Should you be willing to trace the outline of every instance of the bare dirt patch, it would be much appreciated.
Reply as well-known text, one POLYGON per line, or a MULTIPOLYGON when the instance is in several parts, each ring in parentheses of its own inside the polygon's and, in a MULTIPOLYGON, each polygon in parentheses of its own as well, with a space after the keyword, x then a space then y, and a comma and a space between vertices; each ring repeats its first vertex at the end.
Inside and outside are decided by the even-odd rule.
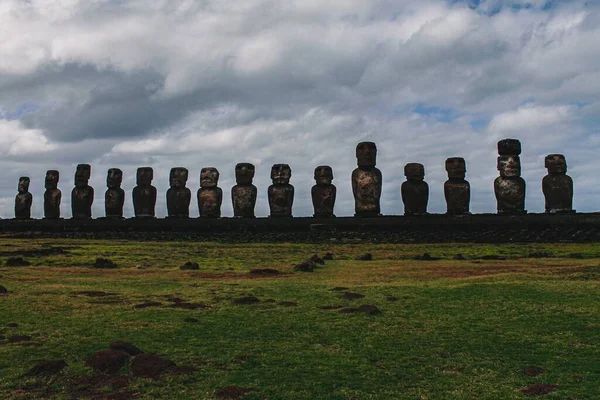
POLYGON ((109 349, 111 350, 102 350, 95 353, 86 358, 85 365, 95 370, 96 371, 111 375, 115 374, 126 364, 130 357, 130 355, 124 351, 109 349))
POLYGON ((540 383, 531 385, 525 387, 520 390, 525 396, 532 397, 542 396, 550 394, 554 392, 558 389, 558 385, 547 384, 543 384, 540 383))
POLYGON ((356 308, 344 308, 339 311, 341 313, 363 313, 371 315, 375 315, 381 313, 381 312, 376 306, 370 305, 362 305, 356 308))
POLYGON ((233 300, 233 304, 244 305, 260 303, 260 299, 254 296, 245 296, 233 300))
POLYGON ((154 379, 158 379, 163 374, 170 372, 176 372, 177 368, 176 364, 172 361, 156 355, 144 353, 136 356, 131 363, 129 370, 132 375, 138 377, 142 377, 154 379))
POLYGON ((63 360, 54 360, 52 361, 42 361, 37 364, 24 375, 26 376, 54 375, 55 375, 61 372, 68 364, 63 360))
POLYGON ((134 306, 134 308, 139 309, 144 309, 152 307, 157 307, 162 305, 162 303, 158 302, 143 302, 145 303, 141 303, 134 306))
POLYGON ((232 385, 233 386, 228 386, 220 389, 215 392, 215 397, 219 399, 240 399, 244 397, 247 393, 260 391, 256 388, 245 388, 232 385))

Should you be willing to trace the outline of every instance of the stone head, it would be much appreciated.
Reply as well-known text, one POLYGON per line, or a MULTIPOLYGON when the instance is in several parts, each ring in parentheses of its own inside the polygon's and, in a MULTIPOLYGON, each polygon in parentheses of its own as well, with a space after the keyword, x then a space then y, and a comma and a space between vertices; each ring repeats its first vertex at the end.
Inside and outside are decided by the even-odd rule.
POLYGON ((466 174, 466 163, 464 158, 458 157, 452 157, 447 159, 445 164, 446 170, 450 179, 464 179, 466 174))
POLYGON ((119 188, 120 188, 122 182, 123 174, 121 169, 116 168, 112 168, 108 170, 107 175, 107 187, 112 189, 119 188))
POLYGON ((500 176, 505 177, 517 177, 521 175, 521 171, 520 158, 518 155, 506 155, 502 156, 499 156, 497 160, 497 168, 500 172, 500 176))
POLYGON ((88 164, 79 164, 76 169, 75 176, 75 186, 79 188, 83 188, 87 187, 91 174, 91 166, 88 164))
POLYGON ((30 179, 29 177, 20 177, 19 179, 18 188, 18 192, 22 194, 25 193, 26 193, 29 191, 30 179))
POLYGON ((235 168, 235 172, 236 180, 237 184, 252 184, 255 173, 255 166, 250 163, 238 163, 235 168))
POLYGON ((171 188, 182 188, 186 185, 188 178, 188 170, 183 167, 175 167, 170 170, 170 178, 169 176, 170 183, 171 188))
POLYGON ((516 139, 511 139, 509 138, 501 140, 497 143, 498 147, 498 154, 502 156, 509 155, 517 155, 517 156, 521 154, 521 145, 520 141, 516 139))
POLYGON ((425 174, 425 170, 423 165, 419 163, 409 163, 405 165, 404 172, 407 180, 414 181, 423 181, 425 174))
POLYGON ((289 184, 291 176, 291 167, 287 164, 273 164, 271 171, 271 178, 274 184, 289 184))
POLYGON ((329 166, 319 166, 315 168, 314 173, 314 178, 317 184, 323 184, 327 185, 331 184, 334 177, 333 176, 333 171, 331 167, 329 166))
POLYGON ((357 145, 356 150, 357 164, 361 167, 375 167, 376 163, 377 149, 375 142, 362 142, 357 145))
POLYGON ((153 178, 153 169, 150 167, 141 167, 137 169, 136 176, 136 181, 137 185, 142 186, 150 186, 152 182, 153 178))
POLYGON ((58 184, 59 180, 59 171, 55 170, 49 170, 46 172, 45 183, 45 188, 48 189, 57 189, 58 184))
POLYGON ((214 167, 206 167, 202 168, 200 176, 200 186, 203 188, 217 187, 219 178, 219 174, 218 170, 214 167))
POLYGON ((567 164, 564 155, 560 154, 550 154, 545 157, 545 166, 548 170, 548 174, 565 174, 567 171, 567 164))

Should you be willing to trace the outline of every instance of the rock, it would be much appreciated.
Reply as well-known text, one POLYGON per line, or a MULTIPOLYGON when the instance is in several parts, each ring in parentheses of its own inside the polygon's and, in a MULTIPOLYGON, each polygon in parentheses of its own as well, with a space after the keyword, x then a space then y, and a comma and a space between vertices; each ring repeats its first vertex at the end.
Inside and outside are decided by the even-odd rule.
POLYGON ((63 360, 55 360, 53 361, 44 361, 40 362, 31 369, 24 375, 28 376, 51 375, 57 374, 61 371, 66 367, 67 367, 67 363, 63 360))
POLYGON ((132 344, 122 341, 118 340, 113 342, 112 342, 110 346, 110 349, 125 352, 132 356, 135 356, 143 353, 141 350, 132 344))
POLYGON ((314 263, 310 261, 307 261, 296 265, 296 266, 292 269, 296 271, 307 272, 313 272, 315 267, 315 265, 314 263))
POLYGON ((180 266, 180 270, 199 270, 199 264, 196 262, 186 262, 184 265, 180 266))
POLYGON ((244 388, 232 385, 233 386, 228 386, 220 389, 215 392, 215 397, 219 399, 240 399, 244 397, 247 393, 254 392, 258 392, 258 389, 254 388, 244 388))
POLYGON ((334 254, 330 252, 326 253, 322 258, 324 260, 334 260, 334 254))
POLYGON ((156 379, 161 375, 168 372, 174 372, 177 368, 176 364, 172 361, 153 354, 142 353, 134 357, 134 358, 130 365, 129 370, 132 375, 138 377, 142 377, 156 379))
POLYGON ((307 261, 311 261, 316 264, 324 265, 325 263, 325 261, 320 257, 316 254, 315 254, 307 261))
POLYGON ((370 253, 366 253, 364 254, 356 257, 355 260, 365 261, 369 261, 373 260, 373 255, 370 253))
POLYGON ((0 285, 0 295, 6 295, 8 294, 8 290, 3 286, 0 285))
POLYGON ((256 297, 251 295, 252 296, 246 296, 235 299, 233 301, 234 304, 239 304, 243 305, 250 304, 259 303, 260 301, 260 299, 256 297))
POLYGON ((130 357, 128 353, 124 351, 111 349, 107 350, 102 350, 97 352, 86 358, 85 365, 97 371, 111 375, 115 374, 126 364, 130 357))
POLYGON ((113 269, 119 267, 109 259, 101 258, 97 258, 92 266, 92 267, 96 268, 109 269, 113 269))
POLYGON ((21 257, 10 257, 12 258, 8 258, 6 262, 6 266, 15 267, 25 266, 29 266, 32 264, 26 260, 25 260, 21 257))

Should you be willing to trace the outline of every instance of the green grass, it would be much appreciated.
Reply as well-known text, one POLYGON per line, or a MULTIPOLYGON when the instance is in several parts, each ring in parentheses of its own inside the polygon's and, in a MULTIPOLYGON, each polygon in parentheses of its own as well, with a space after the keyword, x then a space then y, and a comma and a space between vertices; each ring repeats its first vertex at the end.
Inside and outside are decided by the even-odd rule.
POLYGON ((147 399, 213 399, 217 389, 230 385, 260 389, 243 399, 525 399, 519 389, 535 383, 556 384, 559 389, 543 398, 556 399, 600 399, 600 289, 600 244, 517 245, 279 244, 246 244, 64 240, 17 240, 0 237, 0 283, 11 292, 0 298, 0 335, 32 335, 34 345, 0 340, 0 399, 72 398, 94 372, 84 366, 85 357, 119 339, 131 342, 146 352, 156 353, 198 370, 188 375, 169 375, 157 380, 133 378, 125 389, 105 389, 105 398, 123 392, 147 399), (47 378, 22 377, 39 360, 64 359, 69 365, 59 376, 47 378), (61 246, 67 253, 48 256, 25 256, 31 267, 4 267, 5 258, 23 251, 61 246), (335 253, 335 259, 313 273, 292 273, 291 267, 314 254, 335 253), (362 304, 376 305, 381 315, 347 314, 318 308, 329 304, 356 307, 362 304), (169 308, 168 295, 209 305, 205 310, 189 310, 169 308), (275 268, 285 273, 280 278, 253 278, 247 272, 254 268, 275 268), (121 267, 114 271, 90 268, 96 257, 108 257, 121 267), (349 302, 330 289, 341 286, 366 297, 349 302), (247 295, 258 296, 262 303, 236 306, 231 300, 247 295), (546 372, 534 378, 521 373, 530 365, 544 368, 546 372), (181 271, 177 268, 187 261, 199 262, 201 271, 181 271), (160 307, 135 310, 134 305, 147 301, 161 301, 160 307), (116 294, 104 297, 85 297, 80 291, 102 291, 116 294), (426 251, 439 261, 415 261, 414 257, 426 251), (355 256, 372 252, 374 261, 354 261, 355 256), (508 260, 480 260, 484 255, 501 255, 508 260), (279 301, 296 301, 296 307, 280 306, 279 301), (548 258, 529 258, 535 252, 549 254, 548 258), (452 260, 459 252, 467 259, 463 261, 452 260), (18 322, 19 328, 4 327, 8 322, 18 322), (188 317, 197 318, 198 324, 183 321, 188 317), (143 263, 149 269, 135 269, 143 263))

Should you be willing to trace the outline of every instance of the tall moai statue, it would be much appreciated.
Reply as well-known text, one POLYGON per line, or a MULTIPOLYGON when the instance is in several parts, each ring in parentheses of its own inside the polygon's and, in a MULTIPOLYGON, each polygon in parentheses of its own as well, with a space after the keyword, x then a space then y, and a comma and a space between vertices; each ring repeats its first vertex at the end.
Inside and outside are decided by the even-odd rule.
POLYGON ((181 167, 171 168, 170 175, 170 187, 167 192, 166 199, 167 197, 167 202, 168 218, 189 218, 189 207, 191 200, 191 193, 190 189, 186 187, 186 185, 188 178, 188 169, 181 167))
POLYGON ((498 214, 505 215, 518 215, 526 213, 525 206, 525 199, 526 183, 521 177, 521 165, 520 163, 521 145, 520 141, 515 139, 505 139, 498 142, 498 150, 499 156, 497 160, 497 165, 500 175, 494 182, 494 189, 497 202, 497 208, 498 214))
POLYGON ((466 170, 466 163, 464 158, 456 157, 446 159, 445 166, 449 178, 444 184, 444 193, 447 205, 447 215, 464 215, 470 213, 470 186, 469 182, 465 180, 466 170))
POLYGON ((61 191, 58 189, 59 175, 59 171, 55 170, 47 170, 45 180, 44 207, 44 219, 60 219, 60 210, 62 195, 61 191))
POLYGON ((29 191, 30 179, 29 177, 20 177, 18 184, 18 193, 15 199, 15 219, 30 219, 31 217, 32 196, 29 191))
POLYGON ((150 167, 141 167, 137 169, 136 176, 136 186, 132 192, 132 196, 134 208, 134 213, 136 218, 145 219, 155 218, 155 209, 157 198, 157 189, 151 184, 153 179, 153 169, 150 167))
POLYGON ((410 163, 405 165, 404 172, 407 179, 401 186, 401 195, 404 205, 404 214, 409 216, 418 215, 423 215, 427 214, 427 209, 429 194, 429 189, 428 184, 424 181, 425 171, 424 166, 419 163, 410 163))
POLYGON ((317 166, 314 171, 314 178, 316 183, 311 190, 312 201, 314 210, 314 217, 335 217, 334 212, 333 214, 336 198, 337 188, 331 183, 334 177, 332 168, 329 166, 317 166))
POLYGON ((273 164, 271 171, 271 177, 273 184, 268 187, 268 198, 270 209, 270 217, 292 217, 292 209, 294 197, 294 187, 289 183, 291 176, 291 167, 287 164, 273 164))
POLYGON ((554 214, 559 213, 575 213, 572 207, 573 195, 573 182, 571 177, 566 174, 567 170, 567 164, 564 155, 560 154, 551 154, 545 157, 545 166, 549 173, 542 179, 542 187, 545 199, 545 209, 546 213, 554 214))
POLYGON ((255 173, 255 166, 250 163, 238 163, 235 168, 236 184, 231 191, 232 200, 234 213, 234 217, 243 218, 255 218, 255 208, 257 197, 257 188, 252 184, 255 173))
POLYGON ((123 175, 122 170, 117 168, 110 168, 107 173, 107 190, 105 193, 105 213, 107 218, 114 219, 123 219, 123 209, 125 198, 125 192, 121 187, 123 175))
POLYGON ((376 163, 377 149, 376 144, 372 142, 362 142, 357 145, 356 150, 357 163, 358 167, 352 172, 352 186, 355 203, 355 216, 360 217, 367 217, 380 216, 380 201, 382 189, 382 175, 380 170, 375 167, 376 163))
POLYGON ((200 188, 197 193, 197 197, 199 210, 199 214, 201 218, 220 218, 221 214, 222 196, 222 189, 218 187, 219 173, 217 169, 213 167, 205 167, 207 168, 202 168, 200 178, 200 188))
POLYGON ((94 199, 94 189, 88 184, 91 176, 91 166, 88 164, 79 164, 76 169, 75 176, 75 186, 71 194, 71 199, 72 217, 75 219, 90 219, 92 216, 92 206, 94 199))

